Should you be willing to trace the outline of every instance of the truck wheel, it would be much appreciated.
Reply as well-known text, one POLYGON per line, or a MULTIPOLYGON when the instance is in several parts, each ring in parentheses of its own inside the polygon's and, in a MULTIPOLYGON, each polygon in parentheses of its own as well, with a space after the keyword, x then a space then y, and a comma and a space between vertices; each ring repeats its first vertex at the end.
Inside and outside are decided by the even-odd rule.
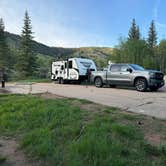
POLYGON ((160 88, 153 86, 148 88, 151 90, 149 91, 156 91, 160 88))
POLYGON ((103 83, 101 78, 99 77, 96 78, 94 84, 95 82, 95 86, 99 88, 103 86, 103 83))
POLYGON ((147 90, 147 83, 146 79, 142 78, 138 78, 135 82, 135 86, 137 90, 138 91, 143 92, 147 90))

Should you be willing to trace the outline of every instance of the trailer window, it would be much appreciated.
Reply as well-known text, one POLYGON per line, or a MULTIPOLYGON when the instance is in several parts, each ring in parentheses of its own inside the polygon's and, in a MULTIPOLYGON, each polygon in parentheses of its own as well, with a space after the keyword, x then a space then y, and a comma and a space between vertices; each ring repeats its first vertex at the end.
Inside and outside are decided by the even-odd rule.
POLYGON ((72 61, 69 61, 69 68, 72 68, 72 61))

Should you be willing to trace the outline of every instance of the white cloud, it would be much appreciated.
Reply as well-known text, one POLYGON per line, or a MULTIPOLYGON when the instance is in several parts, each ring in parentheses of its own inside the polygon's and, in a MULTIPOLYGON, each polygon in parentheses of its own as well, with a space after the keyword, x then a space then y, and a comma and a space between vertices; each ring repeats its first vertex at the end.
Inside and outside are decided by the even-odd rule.
POLYGON ((166 24, 161 24, 163 23, 156 22, 156 25, 160 28, 166 28, 166 24))
POLYGON ((166 28, 166 24, 162 23, 158 21, 158 16, 159 12, 158 14, 159 10, 159 7, 161 3, 161 0, 156 0, 156 1, 153 13, 154 17, 154 19, 156 22, 157 27, 160 28, 166 28))
POLYGON ((158 18, 158 11, 161 0, 156 0, 156 1, 153 12, 154 18, 154 20, 157 20, 158 18))

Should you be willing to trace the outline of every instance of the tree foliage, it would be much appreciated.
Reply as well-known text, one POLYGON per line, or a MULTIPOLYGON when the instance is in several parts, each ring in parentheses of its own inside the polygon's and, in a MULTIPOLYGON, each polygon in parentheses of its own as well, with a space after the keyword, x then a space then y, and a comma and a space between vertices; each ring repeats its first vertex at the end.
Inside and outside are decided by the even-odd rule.
POLYGON ((152 69, 158 69, 165 72, 166 74, 166 40, 162 40, 157 46, 157 34, 154 21, 152 21, 149 29, 148 38, 147 40, 143 39, 140 38, 140 34, 138 26, 136 24, 135 19, 133 19, 132 23, 127 40, 121 40, 118 45, 113 51, 113 53, 116 62, 125 63, 135 63, 144 66, 145 68, 152 69))
POLYGON ((116 62, 125 63, 136 63, 142 65, 144 65, 145 61, 144 62, 145 58, 144 60, 146 53, 147 55, 148 50, 147 46, 146 41, 142 39, 143 40, 133 40, 121 41, 120 45, 118 47, 117 46, 113 52, 114 53, 116 58, 116 62))
POLYGON ((136 22, 134 18, 132 21, 132 24, 128 34, 128 39, 131 40, 139 40, 140 38, 140 32, 139 27, 140 26, 136 25, 136 22))
POLYGON ((154 20, 152 20, 149 30, 148 37, 147 41, 149 48, 154 48, 157 44, 157 32, 156 32, 154 20))
POLYGON ((33 38, 32 33, 32 29, 30 17, 28 16, 28 12, 26 11, 25 13, 24 24, 21 36, 22 37, 21 40, 20 52, 18 56, 16 67, 16 68, 19 73, 20 77, 24 77, 23 78, 28 76, 32 76, 34 71, 35 71, 36 67, 36 58, 34 52, 32 50, 32 40, 33 38))
POLYGON ((2 70, 4 72, 8 65, 9 59, 9 53, 7 44, 6 39, 6 37, 4 31, 5 28, 4 23, 2 18, 0 18, 0 70, 2 70))
POLYGON ((166 40, 164 39, 165 40, 161 40, 158 47, 158 52, 159 62, 159 66, 160 70, 165 72, 166 74, 166 40))

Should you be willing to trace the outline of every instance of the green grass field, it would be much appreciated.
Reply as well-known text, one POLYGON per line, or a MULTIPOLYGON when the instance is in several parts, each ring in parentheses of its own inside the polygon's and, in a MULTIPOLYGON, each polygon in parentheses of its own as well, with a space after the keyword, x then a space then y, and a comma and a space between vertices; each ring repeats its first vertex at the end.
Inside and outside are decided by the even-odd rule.
POLYGON ((137 165, 139 166, 166 165, 166 121, 155 119, 141 115, 123 112, 117 109, 94 104, 88 101, 84 100, 61 98, 63 99, 46 99, 38 96, 12 95, 0 95, 0 135, 3 136, 7 135, 8 136, 16 137, 20 143, 20 147, 26 152, 27 156, 42 161, 43 165, 53 165, 76 166, 105 166, 109 165, 114 166, 133 166, 137 165), (145 138, 145 134, 148 132, 160 134, 163 139, 161 143, 157 145, 151 145, 145 138), (137 123, 139 122, 143 123, 140 125, 137 123))

